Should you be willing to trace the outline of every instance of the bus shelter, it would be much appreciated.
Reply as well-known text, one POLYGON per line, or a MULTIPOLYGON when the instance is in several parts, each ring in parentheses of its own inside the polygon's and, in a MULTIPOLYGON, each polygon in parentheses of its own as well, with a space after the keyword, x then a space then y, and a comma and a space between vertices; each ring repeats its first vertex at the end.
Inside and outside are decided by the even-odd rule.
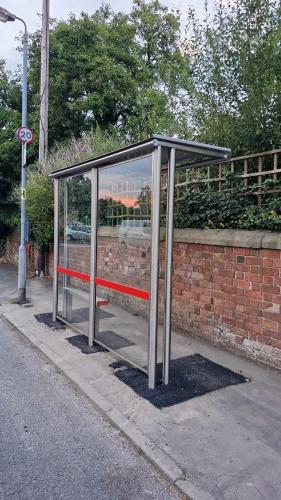
POLYGON ((162 381, 168 385, 171 354, 171 330, 174 200, 175 173, 179 169, 194 169, 226 159, 230 149, 169 137, 154 135, 146 140, 96 158, 54 172, 50 175, 54 180, 54 272, 53 295, 53 320, 59 319, 81 333, 88 336, 88 345, 93 346, 94 341, 148 374, 148 387, 154 389, 158 379, 160 366, 162 381), (162 285, 160 290, 159 270, 161 266, 162 285))

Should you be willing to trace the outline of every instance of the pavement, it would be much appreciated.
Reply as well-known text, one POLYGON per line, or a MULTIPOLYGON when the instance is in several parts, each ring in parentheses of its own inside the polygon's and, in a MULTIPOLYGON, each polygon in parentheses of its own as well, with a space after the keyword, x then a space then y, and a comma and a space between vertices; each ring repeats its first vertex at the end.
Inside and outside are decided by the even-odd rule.
POLYGON ((5 264, 0 262, 0 303, 9 297, 10 298, 15 298, 17 295, 17 268, 10 264, 5 264))
POLYGON ((104 420, 80 391, 75 390, 69 381, 36 349, 32 349, 28 341, 0 319, 0 377, 1 381, 0 428, 0 498, 4 500, 10 499, 31 500, 57 499, 74 500, 83 499, 108 500, 155 499, 180 500, 180 496, 141 455, 136 453, 124 438, 104 420))
POLYGON ((51 311, 51 281, 43 279, 34 279, 29 281, 28 295, 32 303, 25 306, 4 302, 0 308, 0 314, 57 366, 80 391, 93 403, 94 407, 130 440, 179 490, 183 495, 195 500, 252 500, 281 498, 281 373, 207 344, 197 339, 173 334, 172 341, 178 351, 183 348, 191 357, 198 354, 251 380, 252 381, 226 387, 159 409, 116 376, 116 361, 112 353, 106 352, 85 353, 66 340, 76 335, 71 329, 56 330, 38 322, 33 315, 51 311))

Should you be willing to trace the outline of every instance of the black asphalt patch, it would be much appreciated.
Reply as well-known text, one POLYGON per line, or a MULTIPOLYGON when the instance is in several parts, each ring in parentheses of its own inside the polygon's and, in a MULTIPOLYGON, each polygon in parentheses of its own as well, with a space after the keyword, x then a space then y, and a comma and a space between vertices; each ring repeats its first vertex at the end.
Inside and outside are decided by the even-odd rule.
POLYGON ((63 322, 57 319, 56 321, 53 321, 52 317, 52 313, 40 313, 42 314, 38 314, 34 315, 34 316, 38 322, 44 323, 46 325, 56 330, 64 330, 65 328, 63 322))
POLYGON ((88 337, 85 335, 77 335, 69 337, 66 340, 72 345, 79 348, 83 354, 91 354, 99 352, 107 352, 107 350, 98 344, 96 342, 91 348, 88 344, 88 337))
MULTIPOLYGON (((84 307, 86 308, 73 309, 72 314, 72 318, 71 323, 76 323, 85 322, 89 321, 89 307, 84 307)), ((99 308, 96 309, 98 319, 105 319, 113 317, 114 316, 110 313, 99 308)), ((62 312, 58 314, 62 316, 62 312)))
POLYGON ((118 349, 135 345, 134 343, 130 341, 126 338, 118 334, 113 331, 109 330, 110 331, 99 331, 98 334, 97 340, 98 340, 104 344, 110 349, 114 350, 118 350, 118 349))
MULTIPOLYGON (((155 390, 149 389, 147 376, 138 369, 125 367, 115 372, 116 377, 134 390, 140 396, 146 399, 152 404, 159 409, 175 405, 202 395, 230 386, 250 381, 242 375, 220 365, 198 354, 194 354, 171 361, 170 372, 170 382, 168 386, 162 385, 157 386, 155 390)), ((162 363, 157 366, 159 378, 160 379, 162 372, 162 363)))

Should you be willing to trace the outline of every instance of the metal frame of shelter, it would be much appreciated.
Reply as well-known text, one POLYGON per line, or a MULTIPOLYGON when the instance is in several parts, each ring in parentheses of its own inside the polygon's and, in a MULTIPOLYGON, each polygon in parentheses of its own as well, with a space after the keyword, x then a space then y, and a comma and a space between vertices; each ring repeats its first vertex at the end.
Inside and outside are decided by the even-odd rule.
POLYGON ((169 372, 171 353, 171 320, 172 298, 173 237, 174 221, 174 190, 176 169, 191 169, 196 168, 226 159, 230 153, 229 149, 166 136, 154 135, 146 140, 107 154, 54 172, 50 175, 54 180, 54 270, 53 293, 53 319, 61 318, 58 314, 58 280, 59 236, 59 180, 79 174, 91 173, 91 249, 89 309, 89 327, 88 342, 91 347, 94 341, 103 345, 96 337, 96 286, 97 252, 98 204, 98 183, 99 169, 106 166, 115 166, 123 162, 143 157, 147 155, 152 155, 152 177, 151 226, 150 247, 151 245, 149 308, 148 333, 148 364, 147 371, 149 388, 154 390, 157 380, 157 346, 158 324, 159 280, 160 215, 161 191, 161 172, 166 171, 167 177, 166 234, 165 265, 164 298, 162 379, 165 384, 169 384, 169 372))

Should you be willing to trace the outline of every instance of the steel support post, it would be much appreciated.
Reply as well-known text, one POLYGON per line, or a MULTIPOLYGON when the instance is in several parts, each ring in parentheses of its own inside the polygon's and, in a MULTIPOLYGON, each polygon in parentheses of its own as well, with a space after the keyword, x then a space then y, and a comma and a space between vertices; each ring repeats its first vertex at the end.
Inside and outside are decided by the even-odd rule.
POLYGON ((54 259, 53 282, 53 321, 55 321, 57 316, 58 302, 58 274, 57 270, 58 266, 59 239, 59 183, 58 179, 54 179, 54 259))
MULTIPOLYGON (((68 223, 68 179, 63 179, 64 187, 64 225, 63 229, 64 233, 64 248, 63 246, 64 254, 64 259, 63 264, 66 269, 68 266, 68 248, 67 231, 66 231, 68 223)), ((63 317, 70 321, 71 321, 71 312, 70 307, 71 305, 70 300, 72 303, 72 297, 65 289, 68 285, 69 280, 68 276, 64 274, 63 277, 63 317)))
POLYGON ((171 352, 171 319, 172 297, 172 280, 173 258, 173 243, 174 221, 174 195, 175 173, 176 162, 175 159, 175 148, 171 148, 168 165, 168 175, 167 198, 166 221, 166 241, 165 264, 165 274, 164 297, 164 317, 163 340, 163 381, 166 386, 169 382, 169 376, 171 352))
POLYGON ((152 157, 152 210, 151 233, 151 274, 150 297, 149 328, 149 339, 148 346, 149 350, 148 355, 148 386, 150 389, 154 389, 156 384, 157 368, 157 346, 158 324, 158 303, 159 281, 159 255, 160 233, 160 212, 161 190, 161 157, 162 149, 159 145, 156 150, 154 150, 152 157))
POLYGON ((96 336, 96 326, 97 322, 96 315, 96 287, 95 280, 96 276, 97 260, 97 238, 98 216, 98 169, 92 169, 91 184, 91 258, 90 281, 90 292, 89 315, 89 328, 88 343, 90 347, 92 346, 96 336))

